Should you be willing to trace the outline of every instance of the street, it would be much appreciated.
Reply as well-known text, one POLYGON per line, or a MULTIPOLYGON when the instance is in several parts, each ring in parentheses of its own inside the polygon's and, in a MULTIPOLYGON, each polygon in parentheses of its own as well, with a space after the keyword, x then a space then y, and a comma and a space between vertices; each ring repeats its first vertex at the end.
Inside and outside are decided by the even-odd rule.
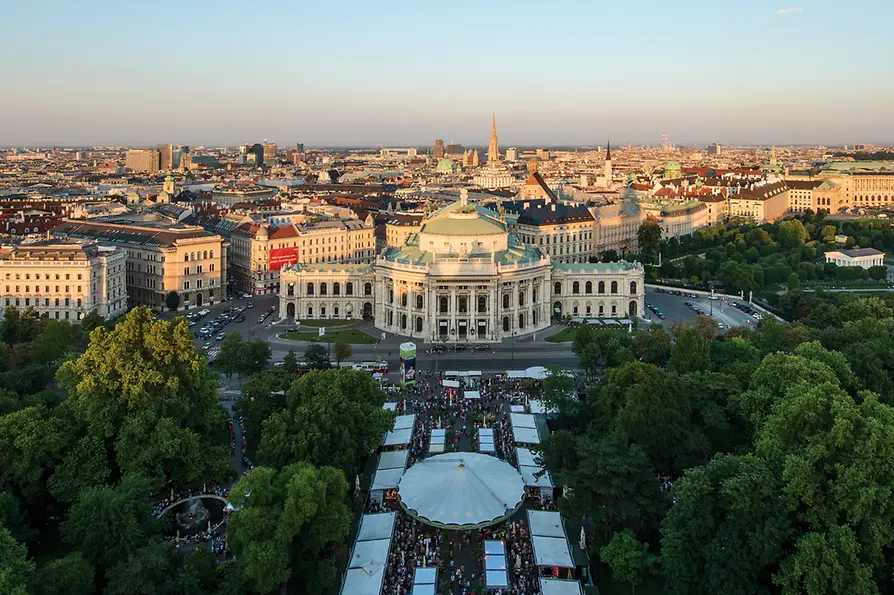
MULTIPOLYGON (((684 303, 689 302, 697 306, 706 314, 713 317, 715 321, 722 324, 727 328, 734 326, 745 326, 753 329, 757 321, 751 316, 739 310, 733 306, 731 300, 724 298, 712 301, 705 296, 692 297, 678 296, 668 293, 657 293, 652 287, 646 292, 645 303, 654 305, 667 317, 661 321, 654 313, 647 309, 646 311, 652 322, 665 325, 672 323, 689 323, 698 314, 684 303)), ((736 302, 747 302, 747 300, 741 300, 737 299, 736 302)))

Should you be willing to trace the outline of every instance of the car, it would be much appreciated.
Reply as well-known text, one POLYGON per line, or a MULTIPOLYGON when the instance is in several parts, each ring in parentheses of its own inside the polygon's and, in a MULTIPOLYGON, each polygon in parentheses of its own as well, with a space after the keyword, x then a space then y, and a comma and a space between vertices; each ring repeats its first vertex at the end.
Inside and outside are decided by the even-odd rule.
POLYGON ((724 323, 720 322, 717 322, 717 324, 718 328, 722 330, 726 328, 725 327, 724 323))
POLYGON ((189 320, 188 322, 188 326, 191 327, 195 326, 197 323, 193 320, 189 320))
POLYGON ((206 342, 202 347, 202 349, 206 351, 210 349, 212 345, 210 342, 206 342))
POLYGON ((474 351, 489 351, 490 349, 490 345, 484 344, 478 344, 474 346, 474 351))
POLYGON ((246 319, 244 315, 239 315, 235 320, 237 323, 244 322, 246 319))
POLYGON ((262 316, 258 319, 258 322, 259 324, 264 322, 266 317, 262 316))
POLYGON ((222 341, 226 337, 226 333, 220 333, 214 338, 218 341, 222 341))
POLYGON ((659 318, 659 319, 663 320, 667 317, 663 314, 664 313, 658 312, 656 313, 659 318))
POLYGON ((248 299, 252 297, 252 294, 246 293, 242 293, 241 296, 244 299, 248 299))
POLYGON ((716 301, 720 299, 718 296, 714 295, 707 296, 709 300, 716 301))
POLYGON ((253 303, 248 303, 246 307, 250 309, 254 307, 253 303))

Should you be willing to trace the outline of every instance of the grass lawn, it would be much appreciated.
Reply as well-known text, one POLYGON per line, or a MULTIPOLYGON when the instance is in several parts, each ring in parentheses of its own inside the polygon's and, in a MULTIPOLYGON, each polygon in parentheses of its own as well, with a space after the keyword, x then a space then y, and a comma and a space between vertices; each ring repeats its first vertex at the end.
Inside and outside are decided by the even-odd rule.
POLYGON ((288 332, 280 334, 280 338, 297 341, 314 342, 326 343, 328 336, 332 342, 341 341, 348 344, 375 344, 377 339, 360 331, 351 329, 331 333, 327 332, 326 336, 319 338, 318 333, 310 331, 306 332, 288 332))
POLYGON ((354 320, 338 319, 327 320, 325 319, 308 319, 306 320, 297 320, 296 324, 304 326, 319 328, 320 327, 332 327, 348 325, 358 321, 354 320))
POLYGON ((558 343, 565 342, 569 342, 573 341, 575 336, 576 328, 572 327, 566 327, 557 333, 545 339, 547 342, 558 343))

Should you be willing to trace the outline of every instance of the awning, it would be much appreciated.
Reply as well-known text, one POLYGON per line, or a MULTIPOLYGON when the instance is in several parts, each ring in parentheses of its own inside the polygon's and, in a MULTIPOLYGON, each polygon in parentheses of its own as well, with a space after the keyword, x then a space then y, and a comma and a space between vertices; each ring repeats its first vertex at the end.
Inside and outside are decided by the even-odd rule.
POLYGON ((532 541, 536 566, 552 566, 564 568, 574 568, 574 564, 571 556, 566 538, 537 536, 533 536, 532 541))
POLYGON ((453 388, 457 389, 460 387, 460 383, 458 381, 454 380, 448 380, 446 379, 442 381, 442 383, 443 387, 448 388, 453 388))
POLYGON ((374 491, 381 490, 396 489, 400 480, 400 479, 404 472, 404 468, 397 468, 393 469, 386 469, 378 470, 375 474, 370 490, 374 491))
POLYGON ((565 540, 566 536, 560 513, 553 511, 548 511, 528 510, 528 519, 531 536, 560 537, 565 540))
POLYGON ((515 428, 536 428, 536 424, 533 415, 516 413, 510 413, 510 421, 514 429, 515 428))
POLYGON ((575 580, 568 580, 549 578, 540 578, 540 587, 541 595, 582 595, 583 591, 580 582, 575 580))
POLYGON ((514 442, 518 444, 539 444, 540 442, 539 435, 536 429, 530 428, 522 428, 512 427, 514 442))
POLYGON ((378 463, 377 470, 390 469, 400 469, 402 470, 406 468, 408 457, 408 452, 404 450, 400 450, 396 451, 385 451, 380 454, 378 463))
POLYGON ((477 391, 468 390, 464 391, 463 396, 465 399, 480 399, 480 392, 478 391, 477 391))
POLYGON ((361 517, 360 527, 358 532, 357 541, 367 541, 385 539, 389 539, 392 537, 397 514, 396 512, 386 512, 388 513, 366 514, 361 517))

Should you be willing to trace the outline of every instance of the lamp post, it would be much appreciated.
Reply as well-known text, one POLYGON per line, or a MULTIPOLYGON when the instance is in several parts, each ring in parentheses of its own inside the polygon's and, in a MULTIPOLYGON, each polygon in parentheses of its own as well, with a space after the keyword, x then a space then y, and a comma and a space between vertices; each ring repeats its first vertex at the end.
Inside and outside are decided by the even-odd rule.
POLYGON ((514 370, 515 368, 515 357, 514 353, 515 345, 515 340, 516 332, 514 329, 512 332, 512 366, 514 370))

